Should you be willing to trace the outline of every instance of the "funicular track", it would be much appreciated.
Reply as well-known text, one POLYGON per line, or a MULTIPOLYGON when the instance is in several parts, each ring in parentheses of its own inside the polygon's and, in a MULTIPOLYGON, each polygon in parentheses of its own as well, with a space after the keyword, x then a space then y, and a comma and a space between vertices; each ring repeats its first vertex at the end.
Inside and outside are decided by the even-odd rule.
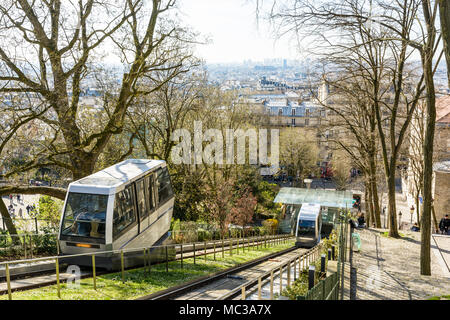
MULTIPOLYGON (((10 276, 10 281, 17 281, 21 284, 15 287, 11 287, 11 292, 22 291, 57 284, 55 262, 55 257, 23 260, 24 262, 34 260, 49 261, 47 266, 41 271, 37 271, 27 272, 25 266, 22 272, 10 276)), ((226 251, 229 239, 224 242, 218 241, 199 243, 188 243, 176 248, 175 255, 170 261, 177 261, 194 257, 199 258, 205 255, 212 255, 214 250, 217 254, 221 254, 222 250, 226 251), (220 250, 216 252, 216 246, 220 250)), ((227 276, 229 274, 248 268, 261 262, 278 256, 294 250, 296 248, 290 248, 280 252, 272 254, 230 269, 211 276, 207 276, 201 279, 193 281, 196 283, 199 282, 198 286, 209 278, 213 279, 227 276)), ((262 246, 267 242, 273 242, 282 241, 289 238, 285 235, 268 238, 262 237, 248 238, 245 246, 262 246)), ((8 290, 6 284, 6 275, 0 275, 0 295, 8 294, 8 290)), ((92 268, 86 267, 82 267, 82 271, 80 275, 80 279, 89 278, 93 276, 92 268)), ((116 273, 119 271, 96 270, 96 275, 98 276, 116 273)), ((232 239, 230 244, 233 251, 240 245, 243 245, 236 239, 232 239)), ((67 280, 68 276, 60 273, 60 281, 67 280)), ((60 262, 59 269, 62 270, 68 265, 60 262)), ((161 292, 162 295, 165 291, 177 290, 178 286, 161 292)), ((127 268, 123 270, 129 270, 139 268, 138 266, 127 268)), ((165 261, 161 261, 153 264, 154 265, 167 263, 165 261)), ((189 283, 179 287, 194 285, 194 283, 189 283)), ((14 261, 19 264, 22 261, 14 261)), ((64 258, 63 255, 58 258, 64 258)), ((140 266, 145 268, 145 265, 140 266)))
POLYGON ((320 244, 310 249, 304 249, 293 247, 260 258, 249 262, 199 279, 146 296, 140 298, 137 300, 169 300, 173 299, 192 300, 214 299, 215 300, 230 300, 240 298, 242 293, 242 286, 249 293, 257 291, 257 287, 261 285, 261 281, 268 282, 271 275, 273 280, 273 273, 267 272, 267 269, 272 269, 275 265, 277 270, 280 270, 281 277, 290 277, 284 274, 292 267, 292 261, 301 257, 305 259, 311 255, 311 257, 318 252, 320 248, 320 244))

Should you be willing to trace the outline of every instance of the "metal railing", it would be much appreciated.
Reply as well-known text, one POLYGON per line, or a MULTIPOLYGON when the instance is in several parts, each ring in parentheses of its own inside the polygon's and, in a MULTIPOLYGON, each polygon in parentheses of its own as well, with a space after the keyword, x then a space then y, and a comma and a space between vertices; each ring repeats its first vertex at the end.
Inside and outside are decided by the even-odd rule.
POLYGON ((152 262, 165 263, 166 272, 169 272, 169 262, 179 260, 181 270, 185 259, 193 258, 193 263, 196 264, 196 259, 200 256, 204 256, 205 262, 208 256, 212 256, 216 261, 216 255, 221 253, 224 258, 226 251, 231 256, 235 253, 243 252, 253 250, 257 250, 287 243, 291 235, 277 235, 275 236, 262 236, 246 238, 220 239, 222 240, 199 243, 201 242, 185 244, 174 244, 154 246, 131 249, 113 250, 98 252, 80 254, 48 257, 39 258, 4 262, 0 262, 0 268, 4 266, 7 285, 8 299, 12 300, 11 277, 11 266, 19 264, 30 264, 47 261, 54 264, 56 273, 57 295, 61 300, 61 282, 59 269, 61 262, 67 259, 86 257, 91 257, 93 285, 96 291, 96 257, 120 255, 120 266, 121 278, 123 285, 125 282, 125 268, 126 270, 125 256, 132 254, 136 254, 142 258, 144 270, 148 270, 149 275, 151 271, 152 262), (151 250, 156 250, 156 255, 151 255, 151 250), (197 251, 202 250, 202 252, 197 251))
POLYGON ((336 272, 324 279, 319 281, 319 283, 314 286, 311 290, 309 290, 304 298, 306 300, 339 300, 339 274, 340 273, 336 272))
POLYGON ((262 301, 262 287, 270 283, 270 300, 273 300, 275 294, 274 290, 276 285, 275 280, 278 276, 278 289, 279 295, 281 295, 284 289, 290 286, 292 280, 295 281, 300 274, 314 261, 319 258, 322 247, 322 242, 313 248, 269 270, 257 278, 248 281, 242 285, 219 298, 221 300, 227 300, 232 299, 240 295, 240 300, 246 300, 250 292, 254 291, 258 293, 258 299, 262 301), (283 288, 283 274, 286 273, 284 278, 287 282, 287 286, 283 288), (255 289, 256 285, 258 289, 255 289))
MULTIPOLYGON (((298 269, 298 277, 311 265, 319 260, 320 254, 324 248, 322 243, 304 253, 277 266, 266 272, 257 278, 248 281, 239 287, 222 296, 219 300, 237 299, 240 293, 240 300, 246 300, 249 294, 257 293, 258 300, 262 300, 262 287, 270 284, 270 301, 274 298, 274 281, 278 276, 279 284, 279 295, 281 296, 283 291, 283 273, 287 274, 284 277, 287 281, 287 287, 291 286, 291 279, 296 280, 298 269)), ((298 296, 297 299, 302 300, 336 300, 343 299, 343 293, 340 294, 339 289, 343 289, 344 281, 344 275, 343 268, 346 257, 347 237, 348 224, 345 218, 341 216, 341 220, 338 226, 338 242, 337 247, 338 251, 337 262, 337 271, 325 278, 326 254, 321 263, 322 269, 320 274, 325 279, 313 279, 314 282, 319 281, 303 296, 298 296)), ((328 259, 334 259, 336 245, 334 248, 328 252, 328 259)))
POLYGON ((11 257, 27 259, 32 258, 36 255, 50 255, 59 254, 58 250, 57 241, 58 233, 45 233, 41 234, 29 233, 21 233, 16 235, 4 234, 0 234, 0 259, 11 257))
MULTIPOLYGON (((28 224, 29 228, 26 229, 33 230, 37 234, 39 230, 43 225, 46 226, 50 225, 55 222, 49 219, 43 219, 35 217, 24 218, 20 218, 16 216, 11 216, 11 219, 15 226, 17 223, 28 224)), ((6 231, 7 229, 5 219, 3 219, 0 215, 0 230, 6 231)))
POLYGON ((344 283, 344 265, 347 253, 348 227, 347 219, 342 217, 338 227, 339 232, 338 239, 338 251, 337 268, 336 272, 321 280, 311 289, 307 293, 303 299, 308 300, 343 300, 344 294, 343 295, 344 283))

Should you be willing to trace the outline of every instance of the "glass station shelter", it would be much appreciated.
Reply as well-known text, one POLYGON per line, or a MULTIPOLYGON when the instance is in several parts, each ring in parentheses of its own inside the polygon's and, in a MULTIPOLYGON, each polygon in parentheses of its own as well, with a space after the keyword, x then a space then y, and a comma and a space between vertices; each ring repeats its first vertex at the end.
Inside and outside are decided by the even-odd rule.
MULTIPOLYGON (((322 233, 326 235, 330 233, 339 216, 339 209, 350 209, 353 207, 354 199, 354 192, 350 191, 342 191, 323 189, 288 188, 282 188, 273 202, 283 205, 283 210, 285 213, 285 222, 290 221, 290 232, 294 225, 303 203, 314 204, 318 204, 321 206, 322 222, 322 233)), ((282 230, 287 233, 288 230, 282 230)))

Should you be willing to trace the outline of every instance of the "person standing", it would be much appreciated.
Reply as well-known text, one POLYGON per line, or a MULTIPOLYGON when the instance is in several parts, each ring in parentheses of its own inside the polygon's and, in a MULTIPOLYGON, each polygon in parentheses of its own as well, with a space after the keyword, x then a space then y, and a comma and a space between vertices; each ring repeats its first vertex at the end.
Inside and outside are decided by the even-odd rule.
POLYGON ((448 214, 446 214, 444 218, 442 218, 439 224, 439 228, 441 232, 441 234, 448 234, 450 226, 450 220, 448 214))

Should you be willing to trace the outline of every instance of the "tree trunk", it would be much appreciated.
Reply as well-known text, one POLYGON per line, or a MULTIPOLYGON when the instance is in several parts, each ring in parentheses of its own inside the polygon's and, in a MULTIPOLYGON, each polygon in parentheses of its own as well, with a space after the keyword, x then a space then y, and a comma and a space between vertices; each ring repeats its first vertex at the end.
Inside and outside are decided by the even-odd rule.
POLYGON ((373 202, 374 212, 373 210, 374 216, 374 222, 376 226, 376 228, 381 228, 381 214, 380 210, 378 193, 378 189, 376 181, 376 170, 375 167, 371 174, 371 189, 373 202))
MULTIPOLYGON (((17 230, 11 218, 7 208, 2 198, 0 198, 0 211, 2 218, 5 223, 6 227, 8 231, 11 236, 16 235, 17 235, 17 230)), ((19 242, 19 238, 17 237, 12 237, 14 245, 18 243, 16 242, 19 242)))
POLYGON ((419 226, 419 229, 421 225, 420 218, 420 204, 418 196, 418 194, 415 198, 416 208, 417 218, 417 222, 419 226))
MULTIPOLYGON (((433 77, 432 44, 426 43, 422 57, 422 62, 426 87, 426 124, 423 148, 424 163, 423 190, 423 204, 421 236, 421 259, 420 263, 421 271, 421 275, 431 275, 431 259, 430 255, 431 235, 431 229, 432 191, 433 169, 433 157, 435 125, 436 119, 435 92, 434 81, 433 77)), ((430 30, 431 26, 428 17, 427 22, 427 26, 429 37, 431 32, 430 30)), ((427 4, 423 3, 423 7, 426 8, 427 4)))
POLYGON ((395 182, 395 167, 393 171, 393 169, 391 165, 390 175, 387 179, 388 191, 388 205, 389 231, 389 235, 390 237, 399 238, 397 219, 396 209, 396 205, 395 182))
POLYGON ((447 0, 439 0, 440 14, 441 28, 441 32, 443 41, 444 49, 447 65, 448 85, 450 89, 450 2, 447 0))
POLYGON ((372 204, 372 199, 370 195, 369 183, 367 181, 365 184, 365 204, 366 220, 367 226, 370 226, 371 219, 372 213, 371 202, 372 204))
MULTIPOLYGON (((381 228, 381 214, 379 202, 378 191, 376 173, 377 175, 376 166, 376 161, 375 163, 376 155, 376 151, 373 149, 370 153, 369 157, 369 161, 370 179, 372 196, 374 209, 374 222, 376 226, 376 228, 381 228)), ((376 130, 373 126, 372 131, 376 130)))
POLYGON ((438 223, 436 218, 434 205, 432 203, 432 214, 434 225, 435 231, 437 232, 439 230, 438 223))

